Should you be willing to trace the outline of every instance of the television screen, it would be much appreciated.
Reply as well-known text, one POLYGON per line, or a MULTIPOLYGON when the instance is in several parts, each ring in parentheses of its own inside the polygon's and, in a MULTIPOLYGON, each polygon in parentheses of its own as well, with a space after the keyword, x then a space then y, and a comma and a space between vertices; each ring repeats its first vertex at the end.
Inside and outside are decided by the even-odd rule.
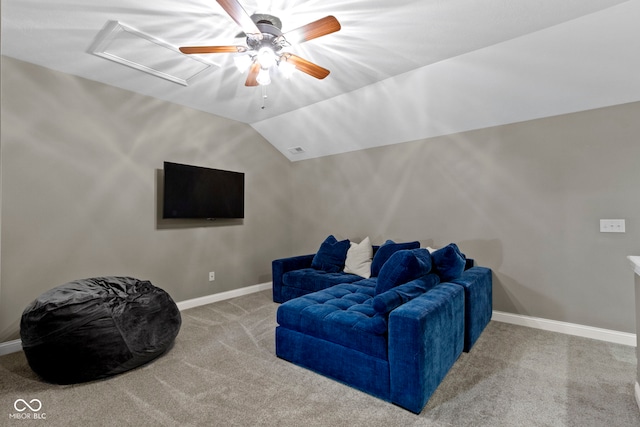
POLYGON ((164 187, 163 218, 198 218, 202 219, 231 218, 244 218, 244 173, 207 168, 168 162, 164 162, 164 187))

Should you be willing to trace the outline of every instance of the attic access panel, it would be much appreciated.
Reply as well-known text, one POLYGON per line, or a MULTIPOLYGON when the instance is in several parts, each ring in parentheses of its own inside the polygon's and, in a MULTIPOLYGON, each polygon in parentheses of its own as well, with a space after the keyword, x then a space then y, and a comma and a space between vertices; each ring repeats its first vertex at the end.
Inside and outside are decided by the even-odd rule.
POLYGON ((210 67, 215 65, 197 57, 184 55, 176 47, 145 33, 117 21, 110 21, 98 37, 92 52, 96 55, 138 70, 182 85, 187 87, 190 80, 210 67))

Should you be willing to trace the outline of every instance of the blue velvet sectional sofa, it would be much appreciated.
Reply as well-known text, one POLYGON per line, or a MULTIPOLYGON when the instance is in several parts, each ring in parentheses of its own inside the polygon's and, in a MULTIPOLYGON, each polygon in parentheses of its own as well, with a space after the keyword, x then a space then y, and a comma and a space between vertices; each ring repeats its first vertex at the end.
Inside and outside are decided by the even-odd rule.
POLYGON ((276 354, 281 358, 339 381, 416 413, 421 412, 430 397, 461 353, 470 350, 491 318, 492 306, 492 275, 490 269, 476 266, 461 253, 456 245, 452 244, 431 253, 416 242, 397 244, 390 241, 373 249, 369 278, 344 272, 343 248, 336 250, 336 239, 329 235, 329 253, 333 258, 319 255, 327 255, 325 241, 317 254, 273 260, 273 289, 274 301, 283 303, 277 309, 276 354))
MULTIPOLYGON (((345 264, 351 242, 344 240, 339 242, 331 234, 322 244, 316 254, 310 254, 274 260, 272 264, 273 287, 273 301, 280 303, 313 292, 325 289, 338 284, 356 282, 372 276, 376 276, 385 261, 397 250, 419 248, 420 243, 416 241, 412 242, 388 244, 378 253, 379 246, 371 245, 371 254, 369 258, 370 266, 367 274, 359 275, 345 271, 345 264)), ((360 243, 367 244, 368 238, 360 243)))

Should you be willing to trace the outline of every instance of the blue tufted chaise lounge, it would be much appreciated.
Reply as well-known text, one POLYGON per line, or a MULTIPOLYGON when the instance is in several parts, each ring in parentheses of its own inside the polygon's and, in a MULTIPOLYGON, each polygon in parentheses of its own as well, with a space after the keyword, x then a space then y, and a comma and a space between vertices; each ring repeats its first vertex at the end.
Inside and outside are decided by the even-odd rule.
POLYGON ((277 310, 276 353, 278 357, 332 378, 416 413, 420 412, 462 351, 469 351, 491 318, 491 269, 475 266, 460 253, 456 245, 452 244, 431 254, 425 248, 402 249, 391 241, 380 247, 388 253, 371 266, 372 278, 357 278, 351 282, 331 285, 320 291, 301 290, 301 295, 284 302, 277 310))

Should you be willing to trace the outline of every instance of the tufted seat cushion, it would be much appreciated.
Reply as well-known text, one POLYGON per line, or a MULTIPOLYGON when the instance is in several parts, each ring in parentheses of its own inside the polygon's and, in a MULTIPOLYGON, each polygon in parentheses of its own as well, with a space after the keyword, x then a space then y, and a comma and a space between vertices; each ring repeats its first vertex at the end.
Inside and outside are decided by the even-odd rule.
POLYGON ((335 285, 345 283, 352 283, 363 279, 359 275, 341 272, 334 272, 330 273, 325 271, 312 268, 305 268, 285 273, 282 277, 282 282, 284 286, 300 289, 308 293, 326 289, 335 285))
POLYGON ((312 293, 283 303, 277 311, 277 320, 280 326, 354 349, 378 358, 387 359, 387 319, 386 315, 378 313, 373 309, 372 303, 375 292, 375 279, 360 280, 357 284, 340 284, 319 292, 312 293))

